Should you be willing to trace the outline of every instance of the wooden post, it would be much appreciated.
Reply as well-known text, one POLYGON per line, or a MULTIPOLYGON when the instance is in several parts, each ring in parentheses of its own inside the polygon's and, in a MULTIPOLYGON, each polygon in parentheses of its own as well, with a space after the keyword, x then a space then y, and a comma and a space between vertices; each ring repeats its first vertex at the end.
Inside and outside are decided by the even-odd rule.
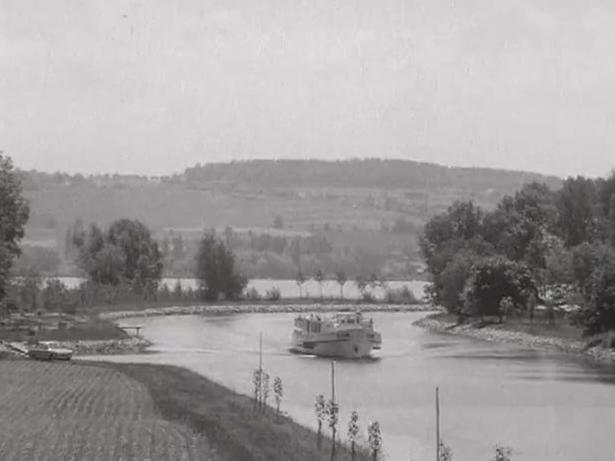
POLYGON ((436 461, 440 461, 440 419, 439 398, 439 387, 436 387, 436 461))

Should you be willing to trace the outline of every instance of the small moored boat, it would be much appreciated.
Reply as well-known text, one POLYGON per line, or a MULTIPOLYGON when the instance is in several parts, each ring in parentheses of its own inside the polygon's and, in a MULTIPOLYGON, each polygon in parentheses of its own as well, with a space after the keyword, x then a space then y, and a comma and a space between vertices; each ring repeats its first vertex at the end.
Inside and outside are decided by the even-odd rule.
POLYGON ((316 314, 311 314, 307 316, 299 315, 294 322, 295 328, 292 335, 292 344, 291 351, 296 352, 326 357, 361 358, 370 356, 372 350, 377 350, 381 348, 381 335, 374 330, 373 319, 364 319, 361 313, 343 313, 334 315, 330 317, 322 317, 316 314))

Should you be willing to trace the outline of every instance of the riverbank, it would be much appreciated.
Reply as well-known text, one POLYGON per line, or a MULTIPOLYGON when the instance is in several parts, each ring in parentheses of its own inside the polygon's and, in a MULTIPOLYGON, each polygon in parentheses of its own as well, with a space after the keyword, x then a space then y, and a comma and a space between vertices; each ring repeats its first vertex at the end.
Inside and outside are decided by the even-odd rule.
POLYGON ((252 303, 242 302, 238 303, 202 305, 186 305, 148 308, 133 310, 102 312, 98 315, 102 319, 115 321, 125 318, 158 316, 175 315, 225 315, 251 313, 273 314, 278 313, 304 313, 317 312, 326 313, 361 310, 363 312, 434 312, 434 307, 428 304, 398 304, 376 303, 326 303, 322 302, 290 303, 281 302, 277 303, 252 303))
MULTIPOLYGON (((152 459, 164 461, 177 459, 230 461, 239 460, 329 460, 330 441, 325 440, 321 450, 316 449, 316 433, 284 416, 277 418, 271 408, 265 414, 255 410, 251 400, 186 369, 167 365, 96 363, 81 362, 73 363, 43 362, 27 360, 0 360, 0 382, 5 404, 0 417, 0 459, 9 461, 25 459, 119 459, 131 460, 152 459)), ((338 460, 350 459, 348 448, 341 446, 338 450, 338 460)), ((368 460, 363 451, 356 460, 368 460)))
POLYGON ((414 325, 439 333, 460 335, 486 341, 518 344, 526 348, 533 349, 553 350, 588 358, 592 360, 604 363, 615 363, 615 350, 604 347, 582 339, 578 339, 560 334, 556 331, 549 332, 543 328, 536 334, 515 330, 505 322, 500 324, 489 324, 484 326, 473 323, 457 324, 456 317, 442 313, 436 313, 417 320, 414 325))

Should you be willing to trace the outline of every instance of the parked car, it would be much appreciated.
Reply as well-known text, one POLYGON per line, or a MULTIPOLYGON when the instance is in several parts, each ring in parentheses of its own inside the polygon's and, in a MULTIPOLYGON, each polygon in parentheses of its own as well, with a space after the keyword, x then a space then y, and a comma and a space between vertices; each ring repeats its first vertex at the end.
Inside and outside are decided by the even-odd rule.
POLYGON ((56 343, 48 341, 40 342, 32 346, 28 350, 28 356, 34 359, 43 360, 70 360, 74 352, 70 349, 59 347, 56 343))

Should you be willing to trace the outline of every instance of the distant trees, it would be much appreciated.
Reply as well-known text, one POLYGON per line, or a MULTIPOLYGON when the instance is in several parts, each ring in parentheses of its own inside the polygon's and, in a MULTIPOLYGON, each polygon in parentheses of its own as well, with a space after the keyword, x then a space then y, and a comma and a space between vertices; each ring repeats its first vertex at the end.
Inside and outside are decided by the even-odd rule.
POLYGON ((116 286, 122 284, 130 286, 136 293, 154 293, 157 289, 162 273, 162 256, 159 250, 157 242, 153 239, 149 230, 145 225, 136 220, 121 219, 114 222, 105 230, 100 229, 96 224, 91 224, 87 232, 73 234, 73 243, 78 250, 77 263, 88 276, 89 280, 95 284, 116 286))
POLYGON ((14 258, 20 254, 19 242, 24 237, 24 228, 29 216, 29 208, 26 200, 22 195, 22 188, 20 180, 13 168, 12 161, 0 151, 0 304, 4 299, 7 293, 7 283, 14 258))
POLYGON ((222 294, 225 299, 236 299, 241 295, 247 283, 246 278, 238 272, 235 263, 235 257, 232 251, 227 247, 223 241, 219 240, 211 233, 207 233, 203 237, 200 242, 198 251, 196 269, 196 278, 198 279, 201 296, 208 301, 217 301, 222 294))

